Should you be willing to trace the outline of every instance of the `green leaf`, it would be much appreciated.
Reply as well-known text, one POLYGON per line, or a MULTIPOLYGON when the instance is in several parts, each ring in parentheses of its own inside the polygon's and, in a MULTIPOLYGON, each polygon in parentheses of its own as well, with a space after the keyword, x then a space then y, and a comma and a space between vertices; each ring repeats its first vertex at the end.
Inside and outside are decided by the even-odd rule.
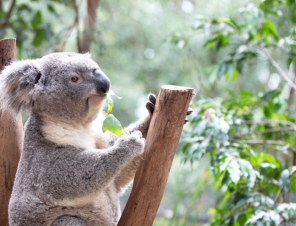
POLYGON ((284 169, 281 174, 280 177, 280 184, 284 186, 287 186, 288 185, 290 181, 289 182, 289 178, 290 174, 289 176, 289 171, 288 169, 284 169))
POLYGON ((238 31, 240 30, 240 26, 235 22, 235 20, 228 18, 219 18, 217 21, 220 23, 224 23, 238 30, 238 31))
POLYGON ((192 24, 192 29, 197 30, 203 28, 204 28, 205 24, 203 22, 199 21, 195 21, 193 25, 192 24))
POLYGON ((237 66, 234 66, 232 70, 232 74, 231 77, 233 81, 236 81, 237 80, 237 76, 239 71, 237 68, 237 66))
POLYGON ((294 60, 290 57, 288 57, 287 62, 287 67, 291 67, 290 66, 293 61, 294 60))
POLYGON ((109 114, 105 119, 103 123, 103 129, 102 127, 103 132, 108 131, 109 131, 114 134, 118 136, 120 136, 122 135, 122 131, 123 129, 121 123, 117 120, 113 114, 109 114))
POLYGON ((107 113, 108 115, 112 112, 113 108, 113 105, 108 102, 107 107, 108 105, 107 109, 107 113))
POLYGON ((56 15, 58 15, 56 11, 54 6, 52 4, 48 4, 48 6, 47 7, 50 12, 56 15))
POLYGON ((19 25, 20 28, 24 30, 26 30, 28 28, 28 24, 27 23, 22 17, 18 17, 14 22, 15 25, 19 25))
POLYGON ((237 159, 233 159, 229 164, 227 169, 231 180, 233 183, 237 184, 240 179, 241 175, 241 173, 240 166, 236 160, 237 159))
POLYGON ((224 62, 220 64, 218 71, 218 75, 216 76, 221 77, 227 72, 227 64, 225 64, 224 62))
POLYGON ((253 168, 250 162, 244 159, 240 159, 239 158, 238 163, 240 166, 241 175, 247 183, 248 188, 253 188, 255 184, 256 179, 256 175, 257 173, 253 168))
POLYGON ((18 13, 20 13, 20 11, 27 11, 31 12, 32 11, 30 7, 29 6, 29 5, 23 3, 19 5, 18 8, 18 13))
POLYGON ((282 188, 282 192, 284 196, 288 191, 289 189, 290 179, 290 174, 288 169, 284 169, 281 173, 279 182, 279 186, 283 187, 282 188))
POLYGON ((262 32, 265 37, 268 37, 269 35, 274 36, 272 37, 276 40, 278 40, 278 37, 276 28, 273 23, 269 20, 265 19, 263 23, 262 24, 262 32))
POLYGON ((36 29, 42 22, 42 16, 40 11, 37 11, 33 17, 31 21, 31 26, 34 28, 32 29, 36 29))
POLYGON ((35 36, 32 43, 33 45, 33 46, 37 47, 41 46, 46 37, 46 33, 44 29, 40 28, 41 29, 37 29, 35 32, 35 36))
POLYGON ((110 95, 109 94, 105 94, 103 98, 107 100, 106 101, 105 104, 103 108, 103 113, 104 111, 105 115, 109 115, 112 111, 114 106, 113 102, 114 103, 110 95))

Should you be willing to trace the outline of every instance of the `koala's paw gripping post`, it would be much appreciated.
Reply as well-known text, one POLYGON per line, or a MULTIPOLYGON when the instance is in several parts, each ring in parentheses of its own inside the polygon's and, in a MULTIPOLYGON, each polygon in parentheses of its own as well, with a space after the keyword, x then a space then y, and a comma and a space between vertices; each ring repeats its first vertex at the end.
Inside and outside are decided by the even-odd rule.
POLYGON ((131 194, 118 224, 118 226, 150 226, 152 225, 160 203, 166 184, 171 166, 177 147, 187 112, 191 99, 194 94, 194 90, 191 88, 166 85, 162 87, 157 99, 155 107, 149 128, 143 158, 137 170, 131 194))

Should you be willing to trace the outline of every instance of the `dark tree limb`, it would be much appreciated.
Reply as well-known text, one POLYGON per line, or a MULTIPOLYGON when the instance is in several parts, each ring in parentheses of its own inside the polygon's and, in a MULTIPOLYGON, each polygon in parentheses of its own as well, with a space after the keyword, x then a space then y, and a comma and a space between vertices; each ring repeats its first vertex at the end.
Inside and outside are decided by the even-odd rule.
POLYGON ((118 225, 119 226, 150 226, 152 225, 162 198, 173 159, 177 148, 184 122, 191 99, 194 94, 194 90, 192 88, 172 86, 163 86, 158 96, 155 108, 149 129, 146 141, 145 151, 143 155, 143 159, 140 164, 136 173, 133 187, 130 196, 118 225))
POLYGON ((96 10, 98 6, 100 1, 98 0, 87 0, 87 12, 84 24, 84 29, 81 35, 78 40, 78 50, 80 53, 84 53, 89 52, 91 42, 92 42, 94 30, 95 28, 97 15, 96 17, 96 10))
MULTIPOLYGON (((12 12, 15 6, 16 0, 12 0, 11 4, 7 13, 6 14, 5 19, 2 25, 1 24, 1 29, 3 29, 7 27, 9 23, 10 18, 12 14, 12 12)), ((2 4, 1 5, 2 7, 2 4)))
MULTIPOLYGON (((15 113, 7 111, 0 111, 0 226, 8 226, 8 205, 12 190, 16 171, 20 156, 22 148, 23 133, 22 120, 21 115, 16 115, 15 113)), ((16 59, 16 39, 4 39, 0 41, 0 71, 2 71, 4 67, 9 64, 16 59)))

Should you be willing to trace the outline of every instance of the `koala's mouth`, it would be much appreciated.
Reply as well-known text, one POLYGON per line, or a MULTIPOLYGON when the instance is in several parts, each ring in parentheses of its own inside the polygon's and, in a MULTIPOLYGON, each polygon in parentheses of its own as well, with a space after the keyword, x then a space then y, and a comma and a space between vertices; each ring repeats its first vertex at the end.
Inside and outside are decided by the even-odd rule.
POLYGON ((93 95, 88 98, 88 102, 90 106, 100 106, 103 100, 103 97, 100 95, 93 95))
POLYGON ((99 107, 102 103, 103 102, 105 93, 98 92, 96 91, 92 91, 89 95, 88 99, 88 103, 90 107, 99 107))

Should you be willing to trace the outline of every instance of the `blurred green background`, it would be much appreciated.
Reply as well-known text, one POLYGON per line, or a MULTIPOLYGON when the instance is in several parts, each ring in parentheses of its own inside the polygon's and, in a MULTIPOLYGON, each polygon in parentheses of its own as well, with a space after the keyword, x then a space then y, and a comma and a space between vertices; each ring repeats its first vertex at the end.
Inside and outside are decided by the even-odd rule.
MULTIPOLYGON (((196 93, 192 105, 194 111, 189 123, 185 125, 178 151, 174 161, 164 196, 154 225, 294 225, 296 216, 295 195, 296 147, 295 100, 294 96, 296 67, 294 62, 296 58, 296 1, 292 0, 240 0, 174 0, 168 1, 144 0, 140 1, 120 0, 46 0, 42 1, 16 0, 0 0, 0 38, 17 38, 17 59, 37 58, 50 53, 60 51, 89 52, 105 73, 110 77, 113 91, 123 99, 115 99, 113 113, 125 127, 146 113, 145 104, 148 92, 158 93, 161 86, 167 84, 193 87, 196 93)), ((127 197, 125 195, 122 199, 123 207, 127 197)))

